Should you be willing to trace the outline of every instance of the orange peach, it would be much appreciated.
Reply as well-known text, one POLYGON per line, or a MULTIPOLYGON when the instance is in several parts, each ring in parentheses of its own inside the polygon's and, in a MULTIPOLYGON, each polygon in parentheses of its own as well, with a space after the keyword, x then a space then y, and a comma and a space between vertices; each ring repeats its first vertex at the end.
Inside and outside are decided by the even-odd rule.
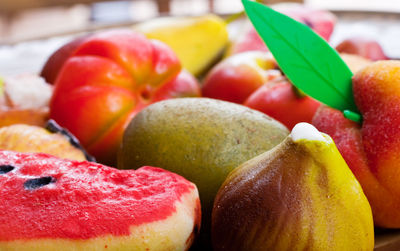
POLYGON ((361 185, 371 205, 375 224, 381 227, 394 228, 400 228, 400 61, 378 61, 360 70, 353 78, 353 88, 355 101, 363 117, 362 126, 344 118, 340 111, 327 108, 322 108, 318 111, 313 119, 313 124, 320 130, 330 135, 334 140, 339 150, 361 185))

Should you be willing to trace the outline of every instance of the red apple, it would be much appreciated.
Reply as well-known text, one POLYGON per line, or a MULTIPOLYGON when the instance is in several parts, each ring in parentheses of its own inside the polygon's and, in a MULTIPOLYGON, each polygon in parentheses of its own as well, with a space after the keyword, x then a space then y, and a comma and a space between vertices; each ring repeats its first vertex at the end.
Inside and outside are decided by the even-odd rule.
POLYGON ((374 61, 379 60, 384 60, 388 59, 379 43, 375 40, 361 37, 353 37, 355 38, 350 38, 345 40, 339 44, 336 48, 338 52, 342 53, 355 54, 374 61))
POLYGON ((115 30, 94 34, 79 40, 71 42, 73 51, 67 54, 62 48, 51 57, 47 67, 51 67, 53 61, 57 71, 58 63, 51 59, 55 58, 64 63, 56 78, 54 92, 50 104, 50 117, 57 121, 61 126, 65 127, 78 138, 85 148, 102 163, 115 164, 116 154, 125 128, 133 116, 143 108, 150 104, 163 99, 192 96, 200 96, 200 89, 196 79, 188 73, 181 70, 180 62, 171 49, 161 42, 154 40, 149 40, 143 35, 126 30, 115 30), (67 60, 61 56, 66 54, 67 60))
MULTIPOLYGON (((284 5, 281 7, 278 6, 277 10, 284 14, 288 15, 294 19, 307 25, 315 31, 315 32, 328 41, 333 31, 336 21, 336 17, 332 13, 328 11, 312 9, 301 5, 284 5)), ((253 26, 248 26, 243 33, 239 36, 237 40, 233 41, 227 53, 228 57, 230 55, 239 53, 247 51, 268 51, 268 49, 260 37, 257 33, 253 26)))
POLYGON ((202 89, 203 96, 228 101, 238 103, 242 103, 257 89, 267 82, 278 77, 281 77, 281 73, 276 69, 277 65, 274 59, 270 53, 265 53, 256 51, 234 55, 224 60, 215 66, 206 76, 202 89))
POLYGON ((300 122, 310 122, 314 114, 320 103, 315 100, 300 93, 295 89, 281 73, 278 69, 275 61, 270 53, 256 51, 251 52, 246 52, 234 55, 226 59, 214 67, 206 77, 202 88, 203 96, 242 104, 260 111, 276 119, 285 125, 290 129, 296 124, 300 122))
POLYGON ((312 119, 320 104, 319 102, 307 96, 301 92, 289 82, 285 79, 279 79, 265 84, 252 93, 243 104, 249 107, 258 110, 274 118, 282 123, 291 130, 297 123, 302 122, 311 123, 312 119))

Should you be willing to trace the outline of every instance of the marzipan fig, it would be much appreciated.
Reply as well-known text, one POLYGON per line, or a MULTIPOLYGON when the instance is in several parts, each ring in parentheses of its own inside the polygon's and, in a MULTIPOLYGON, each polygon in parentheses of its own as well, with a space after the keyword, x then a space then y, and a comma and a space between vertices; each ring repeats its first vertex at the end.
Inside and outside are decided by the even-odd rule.
POLYGON ((221 187, 214 202, 212 221, 212 238, 214 250, 244 250, 248 251, 263 250, 373 250, 374 244, 374 233, 372 215, 370 206, 359 184, 338 151, 332 139, 328 135, 318 132, 312 125, 305 123, 299 123, 293 129, 291 134, 280 144, 271 150, 260 155, 246 162, 231 172, 221 187))

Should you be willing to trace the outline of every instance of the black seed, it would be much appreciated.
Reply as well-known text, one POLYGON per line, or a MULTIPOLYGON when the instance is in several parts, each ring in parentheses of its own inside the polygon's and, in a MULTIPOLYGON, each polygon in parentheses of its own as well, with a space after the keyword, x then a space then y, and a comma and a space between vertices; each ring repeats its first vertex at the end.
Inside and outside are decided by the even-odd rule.
POLYGON ((15 167, 10 165, 0 165, 0 174, 5 174, 13 170, 15 167))
POLYGON ((27 180, 24 184, 24 188, 28 190, 32 190, 37 189, 46 185, 51 184, 49 183, 53 183, 56 181, 53 177, 47 176, 45 177, 43 177, 32 179, 27 180))
POLYGON ((79 140, 72 134, 66 129, 62 127, 55 121, 51 119, 47 121, 46 128, 49 132, 54 133, 59 133, 66 137, 69 141, 71 145, 80 150, 84 153, 86 160, 93 162, 96 162, 95 158, 86 152, 86 151, 80 144, 79 140))

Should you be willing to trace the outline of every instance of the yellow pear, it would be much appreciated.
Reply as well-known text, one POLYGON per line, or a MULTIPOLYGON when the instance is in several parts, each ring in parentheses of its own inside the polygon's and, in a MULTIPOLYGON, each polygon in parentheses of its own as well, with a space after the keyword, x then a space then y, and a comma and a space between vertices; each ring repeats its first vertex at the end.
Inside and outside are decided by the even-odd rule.
POLYGON ((338 151, 333 141, 328 135, 321 133, 311 125, 306 123, 300 123, 295 126, 290 134, 283 142, 272 149, 246 162, 231 172, 221 187, 215 199, 212 215, 212 237, 214 250, 244 250, 248 251, 263 250, 336 250, 340 251, 351 250, 373 250, 374 244, 374 232, 372 215, 370 206, 359 184, 338 151))
POLYGON ((184 68, 193 74, 198 75, 204 72, 222 53, 228 42, 228 34, 225 21, 221 18, 213 14, 207 14, 207 15, 195 17, 162 17, 143 22, 133 27, 134 30, 144 33, 148 38, 160 40, 170 46, 177 55, 181 62, 184 68))

